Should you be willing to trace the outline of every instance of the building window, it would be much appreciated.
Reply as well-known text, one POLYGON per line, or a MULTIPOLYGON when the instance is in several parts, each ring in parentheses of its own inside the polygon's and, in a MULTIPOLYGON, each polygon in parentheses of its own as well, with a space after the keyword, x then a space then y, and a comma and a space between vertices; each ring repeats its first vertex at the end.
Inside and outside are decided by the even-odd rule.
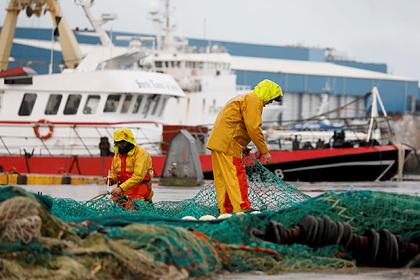
POLYGON ((418 117, 420 114, 420 101, 418 100, 416 100, 415 107, 415 112, 418 117))
POLYGON ((27 116, 31 115, 37 96, 36 94, 29 93, 25 93, 22 100, 19 110, 18 115, 23 116, 27 116))
POLYGON ((121 113, 127 113, 130 107, 130 106, 132 99, 133 96, 131 94, 127 94, 125 97, 124 101, 122 106, 121 113))
POLYGON ((106 101, 105 105, 104 112, 116 112, 120 101, 121 95, 119 94, 117 95, 109 95, 106 101))
POLYGON ((58 111, 62 99, 62 95, 60 94, 51 94, 49 97, 47 105, 45 111, 45 115, 56 115, 58 111))
POLYGON ((89 95, 86 101, 83 111, 84 114, 95 114, 99 105, 100 97, 99 95, 89 95))
POLYGON ((81 101, 81 95, 78 95, 70 94, 68 97, 64 110, 63 114, 68 115, 76 114, 81 101))

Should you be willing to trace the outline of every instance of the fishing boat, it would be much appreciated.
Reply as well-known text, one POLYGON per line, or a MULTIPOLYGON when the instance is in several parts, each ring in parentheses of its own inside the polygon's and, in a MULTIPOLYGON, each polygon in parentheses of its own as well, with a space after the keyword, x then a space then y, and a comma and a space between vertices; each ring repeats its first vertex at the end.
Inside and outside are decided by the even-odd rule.
MULTIPOLYGON (((311 182, 326 181, 374 181, 396 179, 401 179, 405 162, 414 152, 412 148, 406 145, 396 143, 394 134, 377 87, 373 87, 371 91, 361 98, 370 97, 370 114, 363 120, 355 120, 345 119, 343 123, 337 124, 326 123, 325 117, 335 110, 321 113, 305 121, 300 125, 289 125, 288 129, 279 129, 270 131, 265 135, 272 151, 273 161, 265 166, 270 170, 283 179, 289 181, 307 181, 311 182), (313 121, 308 125, 308 121, 313 121)), ((336 110, 342 110, 345 105, 336 110)))
MULTIPOLYGON (((165 128, 178 126, 193 129, 192 125, 213 123, 218 111, 225 102, 236 94, 235 87, 235 77, 229 67, 229 57, 227 53, 202 54, 182 52, 166 43, 149 55, 134 38, 128 49, 116 48, 101 27, 101 23, 91 15, 90 10, 93 1, 78 1, 101 41, 101 46, 96 46, 87 53, 83 55, 60 10, 59 4, 51 0, 52 7, 36 7, 51 12, 54 19, 61 18, 54 22, 62 47, 64 61, 67 68, 61 73, 37 75, 23 68, 4 71, 0 73, 0 136, 1 140, 0 155, 0 166, 3 171, 20 173, 104 175, 110 163, 111 145, 114 129, 120 127, 129 127, 134 133, 138 143, 148 150, 153 156, 157 175, 161 174, 159 166, 165 157, 162 148, 164 136, 172 133, 165 128), (174 54, 175 49, 180 55, 174 54)), ((30 15, 34 3, 21 3, 17 1, 10 1, 3 31, 14 33, 14 20, 21 9, 30 15)), ((2 57, 11 46, 10 36, 1 36, 2 57)))

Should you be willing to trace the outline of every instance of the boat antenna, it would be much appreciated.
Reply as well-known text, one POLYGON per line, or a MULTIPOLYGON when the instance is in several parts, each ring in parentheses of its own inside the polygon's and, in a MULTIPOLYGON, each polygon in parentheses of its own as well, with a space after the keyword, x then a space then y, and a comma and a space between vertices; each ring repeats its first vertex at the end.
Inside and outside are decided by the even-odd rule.
POLYGON ((53 25, 51 32, 51 42, 50 57, 50 61, 48 69, 48 73, 51 74, 53 73, 53 69, 54 53, 55 33, 54 35, 54 32, 55 28, 53 25))
POLYGON ((75 4, 81 6, 87 18, 94 30, 97 34, 98 35, 102 45, 105 46, 113 46, 112 41, 105 31, 103 30, 102 25, 117 18, 118 17, 114 14, 104 14, 102 15, 101 20, 97 20, 92 14, 90 9, 94 4, 94 0, 74 0, 75 4))
POLYGON ((176 46, 174 38, 175 25, 172 21, 172 16, 173 8, 170 4, 170 0, 152 0, 149 13, 156 30, 156 46, 158 50, 174 50, 176 46))

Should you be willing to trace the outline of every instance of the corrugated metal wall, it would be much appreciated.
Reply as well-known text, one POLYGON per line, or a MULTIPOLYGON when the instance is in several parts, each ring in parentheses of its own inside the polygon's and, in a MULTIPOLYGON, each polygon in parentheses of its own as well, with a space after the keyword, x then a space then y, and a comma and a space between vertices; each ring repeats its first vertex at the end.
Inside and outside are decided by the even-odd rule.
POLYGON ((385 107, 388 112, 403 113, 410 110, 410 103, 411 97, 416 97, 419 101, 419 91, 417 82, 412 82, 393 80, 379 80, 355 78, 316 76, 303 75, 279 73, 262 72, 242 71, 236 71, 238 84, 243 85, 254 86, 263 79, 270 79, 280 84, 285 91, 289 93, 306 93, 313 94, 328 93, 335 96, 360 96, 370 91, 373 86, 377 86, 384 103, 385 107))
MULTIPOLYGON (((360 96, 369 91, 373 86, 377 86, 385 104, 386 109, 390 112, 403 113, 410 111, 413 97, 420 101, 420 94, 417 82, 411 82, 391 80, 380 80, 336 77, 316 76, 281 73, 246 71, 236 71, 237 77, 237 84, 252 87, 264 79, 270 79, 279 83, 288 94, 305 94, 302 98, 307 102, 307 94, 314 94, 327 93, 333 96, 341 96, 345 98, 351 96, 360 96)), ((324 61, 324 50, 315 48, 291 47, 263 45, 231 42, 214 41, 210 43, 225 47, 231 55, 246 56, 319 61, 324 61)), ((10 67, 27 65, 33 68, 39 73, 47 73, 50 59, 50 51, 14 44, 11 55, 15 58, 15 62, 10 64, 10 67)), ((51 29, 18 28, 16 32, 16 38, 23 38, 51 40, 51 29)), ((80 43, 91 44, 98 44, 99 40, 95 37, 80 35, 76 36, 80 43)), ((207 40, 189 39, 190 45, 205 48, 210 44, 207 40)), ((54 72, 59 72, 59 66, 62 62, 62 57, 60 53, 54 51, 54 72)), ((119 32, 113 32, 113 39, 120 35, 140 35, 131 33, 119 32)), ((114 40, 117 46, 126 46, 127 42, 114 40)))

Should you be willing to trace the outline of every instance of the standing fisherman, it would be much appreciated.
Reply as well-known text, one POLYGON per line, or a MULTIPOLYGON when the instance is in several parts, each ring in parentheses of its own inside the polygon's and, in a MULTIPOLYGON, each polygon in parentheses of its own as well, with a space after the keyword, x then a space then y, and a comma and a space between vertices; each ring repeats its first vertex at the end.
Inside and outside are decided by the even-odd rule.
POLYGON ((251 209, 250 202, 248 196, 248 188, 245 167, 242 163, 242 154, 251 140, 259 150, 259 158, 263 158, 267 162, 271 162, 271 156, 267 147, 261 127, 262 123, 262 112, 264 106, 274 101, 280 102, 283 95, 281 87, 272 81, 268 80, 263 80, 249 93, 235 97, 226 104, 219 113, 208 141, 207 148, 211 150, 212 163, 218 207, 221 214, 226 213, 243 211, 251 209))
POLYGON ((130 129, 126 128, 119 128, 114 133, 114 157, 112 161, 111 170, 109 180, 111 185, 116 184, 118 185, 111 191, 112 197, 117 203, 127 209, 132 208, 131 201, 137 199, 143 199, 151 202, 153 194, 151 180, 153 176, 153 170, 151 156, 145 149, 137 145, 136 144, 134 135, 130 129), (127 197, 128 201, 124 201, 124 196, 127 197))

